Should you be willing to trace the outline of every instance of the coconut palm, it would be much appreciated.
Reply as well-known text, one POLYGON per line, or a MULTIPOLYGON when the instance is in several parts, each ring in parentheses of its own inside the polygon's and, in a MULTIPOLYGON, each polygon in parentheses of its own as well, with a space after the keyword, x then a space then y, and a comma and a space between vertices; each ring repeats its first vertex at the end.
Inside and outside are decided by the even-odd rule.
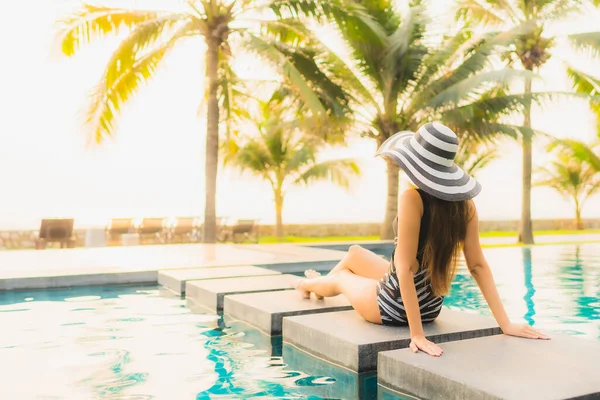
POLYGON ((313 133, 314 125, 300 117, 303 115, 302 109, 293 108, 279 100, 271 100, 260 105, 260 118, 249 120, 255 125, 258 135, 250 137, 240 137, 229 142, 225 149, 225 163, 236 167, 242 171, 247 171, 268 182, 273 191, 276 215, 276 236, 280 238, 284 235, 282 216, 286 190, 291 186, 310 183, 319 180, 329 180, 345 188, 349 186, 351 177, 360 175, 360 169, 354 161, 347 159, 337 159, 325 161, 318 161, 318 152, 325 148, 325 141, 313 133))
MULTIPOLYGON (((520 37, 518 41, 511 46, 505 55, 507 60, 518 63, 524 70, 537 71, 552 57, 557 56, 552 50, 559 37, 548 35, 547 26, 588 12, 591 8, 600 4, 600 0, 504 0, 500 1, 482 0, 459 0, 458 5, 457 17, 482 26, 504 29, 510 29, 515 26, 521 26, 525 23, 530 25, 531 29, 520 37)), ((532 135, 524 134, 522 138, 523 155, 522 168, 522 211, 519 232, 519 241, 528 244, 534 243, 531 217, 532 135)), ((566 32, 562 34, 575 48, 597 54, 600 50, 600 31, 595 32, 573 33, 566 32)), ((584 82, 588 80, 588 76, 567 62, 569 75, 575 86, 577 81, 584 82)), ((523 111, 523 125, 530 128, 532 124, 531 119, 531 102, 528 100, 523 111)), ((532 93, 532 80, 527 78, 524 84, 525 93, 532 93)))
MULTIPOLYGON (((554 158, 548 166, 538 168, 539 180, 536 182, 536 186, 545 186, 553 188, 566 199, 573 203, 575 210, 575 225, 577 229, 583 229, 583 225, 581 219, 581 211, 586 200, 593 195, 600 192, 600 173, 591 164, 587 162, 587 157, 583 154, 567 151, 558 143, 553 143, 550 148, 554 149, 553 153, 554 158)), ((589 147, 589 151, 593 153, 594 148, 589 147)))
POLYGON ((317 115, 328 115, 347 111, 347 102, 340 87, 328 78, 332 74, 322 73, 318 55, 313 51, 297 51, 309 32, 297 18, 306 14, 319 18, 351 14, 359 20, 360 9, 351 10, 343 1, 306 2, 301 0, 189 0, 186 10, 174 12, 155 10, 123 9, 85 4, 79 9, 59 22, 59 39, 64 55, 72 56, 81 48, 100 38, 126 29, 128 33, 108 61, 103 76, 93 92, 88 105, 86 116, 91 141, 99 143, 116 132, 116 119, 122 107, 137 91, 140 86, 150 80, 157 70, 161 61, 183 41, 193 37, 200 38, 197 49, 205 53, 207 84, 206 173, 204 241, 213 243, 216 239, 215 216, 215 202, 220 123, 229 116, 239 91, 234 87, 235 79, 230 60, 241 51, 256 53, 271 64, 292 83, 292 88, 317 115))
MULTIPOLYGON (((497 50, 513 42, 523 28, 477 36, 467 27, 442 38, 441 43, 432 38, 434 32, 429 30, 428 19, 421 1, 412 1, 405 11, 398 10, 394 0, 356 0, 372 18, 373 23, 367 24, 355 18, 336 19, 336 27, 347 46, 351 57, 345 61, 348 68, 344 78, 345 86, 360 102, 355 111, 362 126, 363 135, 373 139, 380 145, 393 134, 402 130, 415 131, 426 122, 437 119, 449 126, 461 137, 471 136, 488 139, 498 133, 515 137, 528 129, 502 122, 502 117, 522 108, 526 100, 538 95, 509 95, 503 88, 515 79, 534 78, 531 71, 516 71, 511 69, 493 70, 489 59, 497 50)), ((387 184, 388 192, 385 218, 380 236, 385 239, 393 237, 392 222, 397 213, 398 169, 394 163, 387 162, 387 184)))

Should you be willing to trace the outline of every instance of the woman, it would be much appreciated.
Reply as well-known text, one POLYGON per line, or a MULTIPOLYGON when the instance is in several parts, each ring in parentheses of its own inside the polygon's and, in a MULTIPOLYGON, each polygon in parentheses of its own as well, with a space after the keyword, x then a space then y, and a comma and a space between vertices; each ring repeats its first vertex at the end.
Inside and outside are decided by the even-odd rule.
POLYGON ((440 123, 432 122, 421 127, 416 134, 409 132, 399 132, 383 143, 377 154, 396 162, 418 188, 406 190, 399 198, 398 215, 393 225, 397 236, 390 264, 375 254, 359 246, 352 246, 345 257, 325 277, 312 270, 306 272, 306 278, 298 281, 297 288, 307 299, 313 292, 318 298, 335 296, 342 293, 347 297, 356 311, 369 322, 387 325, 409 325, 411 338, 410 348, 415 352, 421 350, 434 357, 444 354, 440 347, 425 338, 422 323, 433 321, 440 313, 444 297, 448 292, 455 273, 457 256, 461 247, 469 270, 480 288, 495 318, 504 334, 535 339, 549 339, 528 325, 517 325, 510 322, 497 292, 491 271, 480 247, 477 210, 472 200, 481 190, 481 185, 455 164, 454 160, 458 146, 458 139, 453 131, 440 123))

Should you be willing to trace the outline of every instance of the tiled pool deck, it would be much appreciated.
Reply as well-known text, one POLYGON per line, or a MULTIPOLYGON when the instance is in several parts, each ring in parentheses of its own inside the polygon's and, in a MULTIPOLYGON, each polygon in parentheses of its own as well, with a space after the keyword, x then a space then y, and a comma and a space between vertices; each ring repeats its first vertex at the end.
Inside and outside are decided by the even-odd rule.
MULTIPOLYGON (((42 251, 28 250, 18 250, 0 251, 0 290, 39 288, 101 284, 140 283, 157 282, 157 271, 178 269, 237 266, 280 266, 280 272, 294 272, 303 268, 302 263, 330 263, 338 261, 343 255, 340 251, 347 249, 348 244, 335 244, 327 243, 321 248, 316 248, 311 244, 294 245, 290 244, 256 245, 216 245, 194 244, 118 247, 64 249, 50 249, 42 251)), ((584 241, 600 242, 600 234, 588 234, 584 235, 549 235, 535 237, 538 244, 584 241)), ((482 238, 482 245, 500 245, 514 243, 516 239, 512 237, 499 237, 497 238, 482 238)), ((371 245, 383 242, 368 242, 371 245)))
POLYGON ((158 271, 183 269, 240 266, 281 265, 296 265, 303 263, 336 262, 343 254, 337 251, 300 246, 286 245, 223 245, 188 244, 182 245, 115 247, 81 249, 17 250, 0 252, 0 290, 29 289, 100 284, 105 285, 112 284, 157 282, 158 271))

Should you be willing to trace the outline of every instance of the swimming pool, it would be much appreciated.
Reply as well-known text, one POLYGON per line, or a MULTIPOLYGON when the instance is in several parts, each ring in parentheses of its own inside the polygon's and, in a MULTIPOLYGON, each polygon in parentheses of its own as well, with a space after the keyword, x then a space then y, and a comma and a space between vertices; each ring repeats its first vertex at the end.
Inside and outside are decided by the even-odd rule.
MULTIPOLYGON (((279 344, 242 323, 225 321, 220 316, 198 313, 186 307, 184 300, 166 293, 153 286, 143 287, 93 287, 48 291, 0 293, 0 366, 2 373, 0 399, 119 399, 123 400, 236 398, 350 398, 348 387, 356 385, 371 398, 377 397, 374 375, 357 377, 343 370, 304 357, 279 344)), ((512 319, 533 324, 544 331, 558 331, 600 341, 600 245, 577 246, 541 246, 533 248, 487 249, 486 253, 494 271, 500 294, 512 319)), ((462 264, 445 304, 450 308, 489 314, 484 301, 462 264)))

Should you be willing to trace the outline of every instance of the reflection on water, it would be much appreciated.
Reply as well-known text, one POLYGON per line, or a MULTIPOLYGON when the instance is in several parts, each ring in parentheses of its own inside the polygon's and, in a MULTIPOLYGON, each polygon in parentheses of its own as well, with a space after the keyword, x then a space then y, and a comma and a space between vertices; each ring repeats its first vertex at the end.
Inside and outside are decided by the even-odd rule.
POLYGON ((523 247, 522 250, 523 267, 524 279, 524 283, 526 290, 524 298, 527 310, 524 318, 530 326, 535 322, 533 318, 535 315, 535 305, 533 301, 533 297, 535 293, 535 289, 533 285, 532 276, 532 269, 531 248, 527 247, 523 247))
MULTIPOLYGON (((547 331, 558 331, 569 334, 600 340, 600 246, 593 244, 572 246, 547 246, 498 249, 488 249, 486 254, 494 275, 500 295, 510 317, 515 322, 530 324, 547 331)), ((449 295, 445 301, 445 305, 452 309, 473 310, 488 315, 492 315, 482 295, 463 262, 460 266, 449 295)))
POLYGON ((32 292, 0 293, 0 310, 3 314, 0 335, 0 368, 2 372, 0 399, 54 398, 59 399, 113 399, 126 400, 236 398, 260 397, 265 398, 309 398, 314 388, 322 386, 340 386, 335 379, 325 375, 311 375, 288 367, 281 355, 281 340, 270 338, 240 322, 229 322, 216 315, 198 313, 186 308, 184 300, 159 291, 156 287, 104 287, 32 292))

